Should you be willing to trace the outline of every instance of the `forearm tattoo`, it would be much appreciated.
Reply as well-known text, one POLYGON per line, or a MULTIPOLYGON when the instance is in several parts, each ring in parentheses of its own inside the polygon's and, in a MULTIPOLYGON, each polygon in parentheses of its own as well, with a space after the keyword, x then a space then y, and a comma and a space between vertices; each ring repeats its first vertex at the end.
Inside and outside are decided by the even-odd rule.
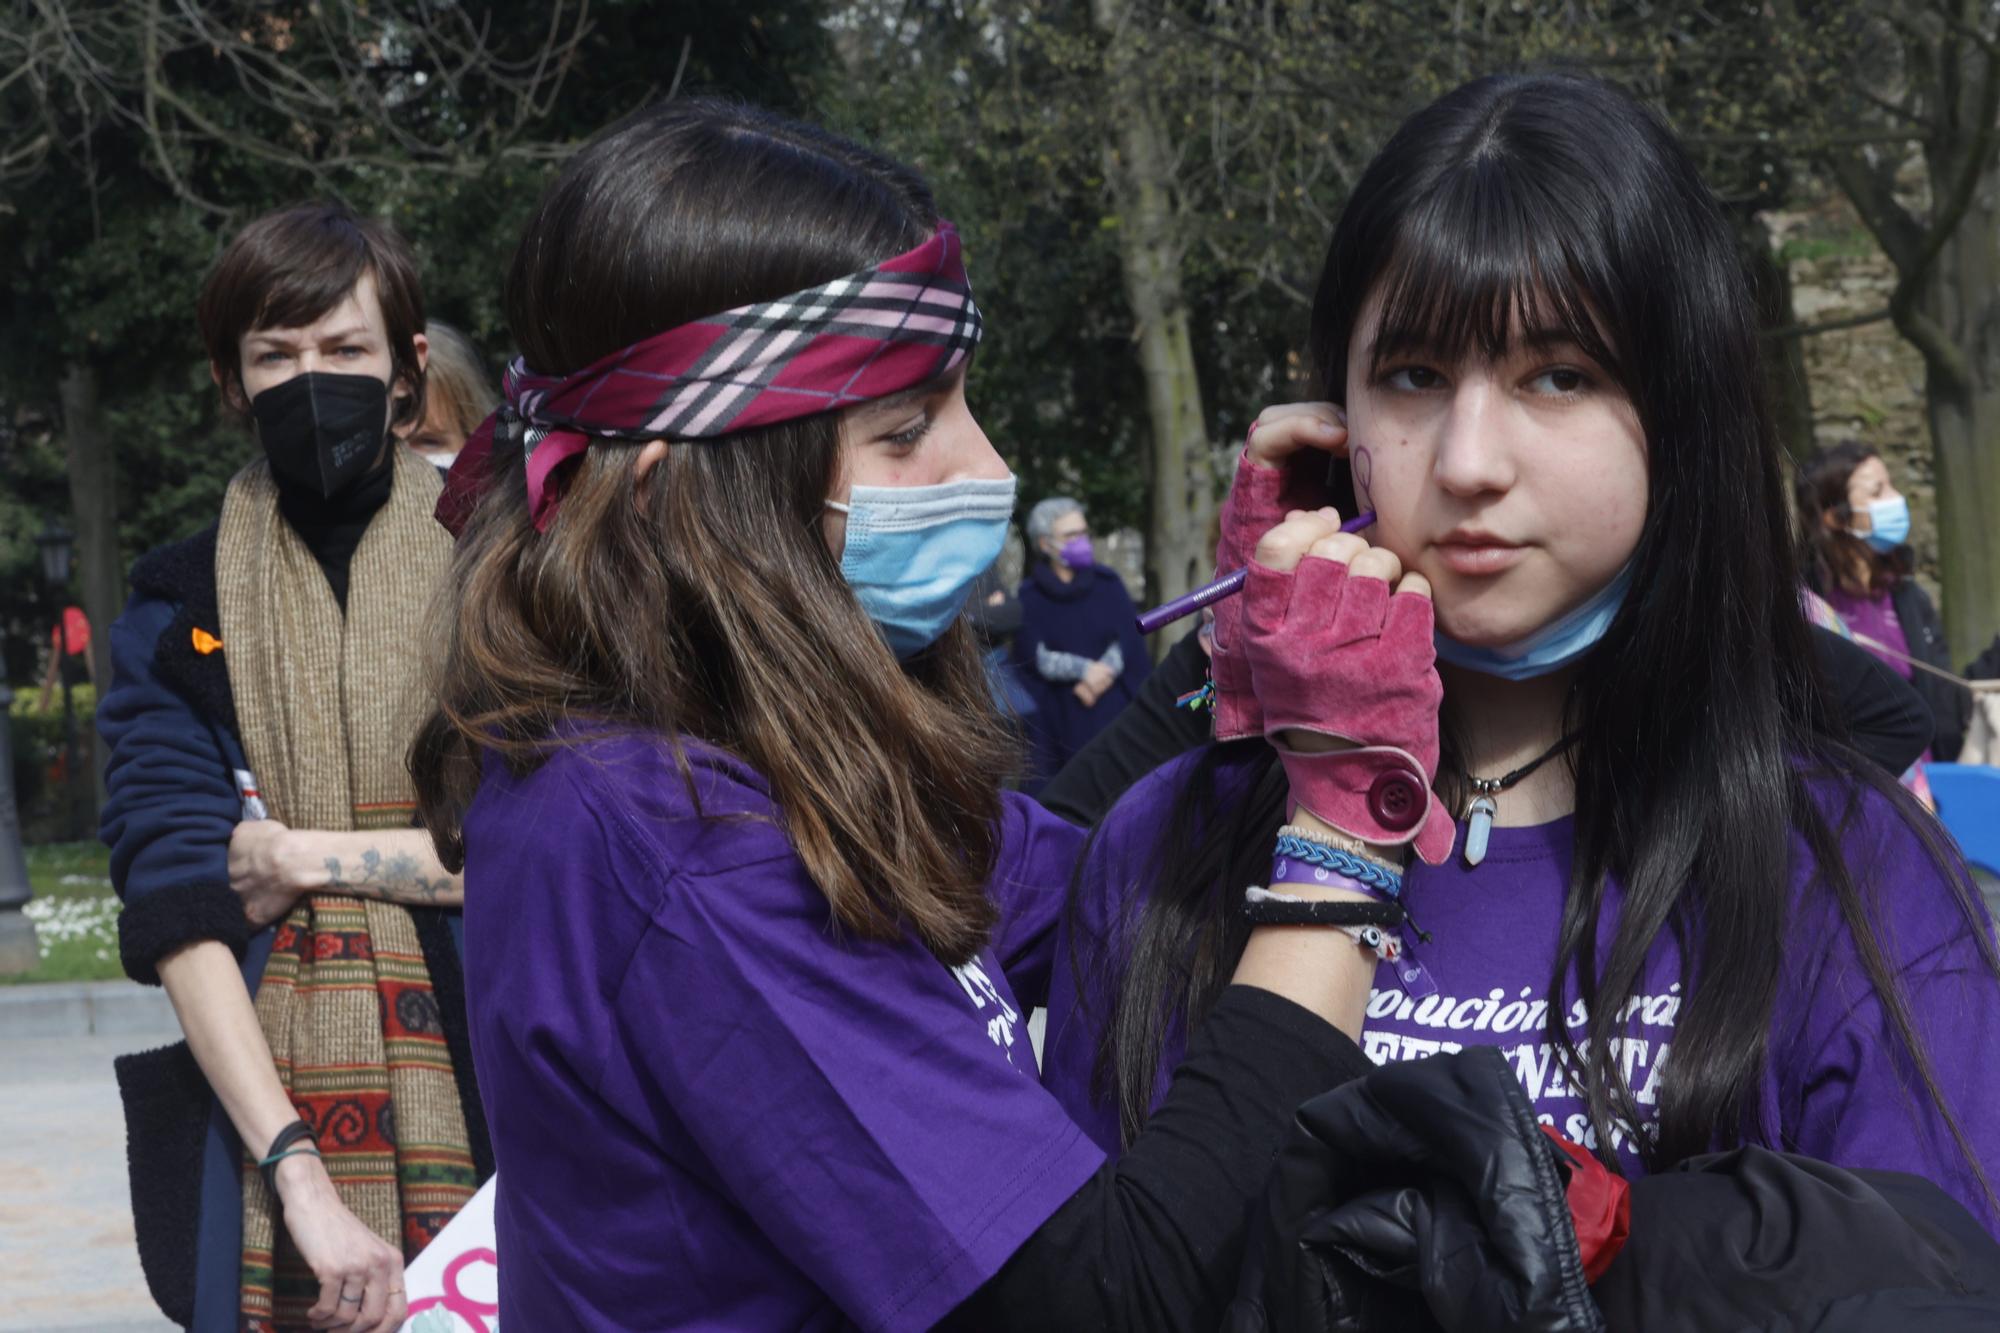
POLYGON ((423 861, 408 852, 384 853, 380 848, 368 848, 361 853, 358 867, 331 855, 323 860, 329 876, 328 890, 398 902, 432 903, 454 896, 457 886, 450 875, 428 876, 423 861))

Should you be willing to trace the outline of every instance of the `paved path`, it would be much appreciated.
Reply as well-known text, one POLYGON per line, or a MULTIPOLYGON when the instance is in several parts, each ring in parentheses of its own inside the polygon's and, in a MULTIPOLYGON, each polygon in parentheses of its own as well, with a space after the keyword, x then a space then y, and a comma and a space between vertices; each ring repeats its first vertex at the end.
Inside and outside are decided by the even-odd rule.
POLYGON ((20 1036, 7 1032, 5 1007, 0 1005, 0 1333, 174 1333, 148 1296, 138 1262, 129 1207, 123 1119, 110 1063, 115 1056, 163 1044, 172 1037, 145 1032, 116 1035, 20 1036))

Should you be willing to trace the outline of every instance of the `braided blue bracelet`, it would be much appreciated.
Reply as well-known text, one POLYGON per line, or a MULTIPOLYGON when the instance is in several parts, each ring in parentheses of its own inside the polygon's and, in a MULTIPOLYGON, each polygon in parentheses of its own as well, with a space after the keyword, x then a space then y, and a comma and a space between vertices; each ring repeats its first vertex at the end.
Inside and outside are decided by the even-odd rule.
POLYGON ((1399 899, 1402 889, 1402 875, 1396 870, 1341 849, 1314 842, 1291 834, 1279 834, 1274 851, 1275 857, 1323 868, 1366 887, 1377 890, 1391 899, 1399 899))

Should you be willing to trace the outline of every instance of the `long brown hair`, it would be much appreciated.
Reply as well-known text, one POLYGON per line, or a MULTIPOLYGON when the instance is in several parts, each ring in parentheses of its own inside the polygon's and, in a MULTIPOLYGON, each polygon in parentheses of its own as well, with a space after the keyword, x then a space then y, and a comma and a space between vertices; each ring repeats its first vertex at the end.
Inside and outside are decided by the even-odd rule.
MULTIPOLYGON (((962 622, 909 662, 900 665, 852 596, 822 535, 823 506, 838 469, 838 418, 825 414, 707 442, 677 442, 635 491, 636 444, 595 441, 567 482, 556 518, 542 534, 530 524, 519 450, 495 452, 491 481, 458 547, 441 622, 434 681, 438 704, 410 756, 423 816, 448 867, 463 865, 463 816, 477 789, 482 751, 495 752, 520 773, 585 734, 629 727, 661 736, 694 790, 683 742, 693 738, 741 757, 767 780, 788 836, 842 928, 883 939, 912 928, 936 956, 953 964, 972 956, 989 938, 996 912, 984 887, 996 857, 1000 779, 1015 765, 1014 748, 993 708, 974 640, 962 622)), ((915 174, 839 138, 750 108, 686 99, 636 114, 578 153, 545 196, 516 253, 505 291, 509 322, 528 363, 543 373, 568 373, 630 343, 693 318, 819 284, 910 248, 936 228, 935 205, 915 174)))
POLYGON ((1847 529, 1854 518, 1849 498, 1849 482, 1854 472, 1871 459, 1880 458, 1879 451, 1853 439, 1816 448, 1799 466, 1794 488, 1802 548, 1801 561, 1811 586, 1823 593, 1837 588, 1854 596, 1878 596, 1910 572, 1908 547, 1880 553, 1847 529), (1829 528, 1824 518, 1831 511, 1839 527, 1829 528))

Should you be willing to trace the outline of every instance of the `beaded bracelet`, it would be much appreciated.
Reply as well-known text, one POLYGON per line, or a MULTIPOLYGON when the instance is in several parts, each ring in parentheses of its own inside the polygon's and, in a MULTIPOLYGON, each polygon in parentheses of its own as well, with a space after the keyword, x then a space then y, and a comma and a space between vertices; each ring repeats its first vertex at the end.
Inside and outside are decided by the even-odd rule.
POLYGON ((1310 840, 1292 833, 1281 832, 1276 841, 1274 857, 1326 869, 1358 884, 1394 899, 1400 897, 1403 882, 1401 873, 1378 862, 1358 856, 1343 849, 1310 840))
POLYGON ((1380 961, 1394 963, 1403 955, 1403 945, 1400 935, 1387 932, 1371 924, 1337 927, 1362 947, 1373 953, 1380 961))
POLYGON ((1360 946, 1373 952, 1379 961, 1390 964, 1396 983, 1411 997, 1419 1000, 1438 993, 1438 986, 1421 960, 1410 949, 1397 927, 1406 926, 1422 940, 1431 938, 1414 924, 1398 902, 1304 899, 1252 885, 1246 891, 1241 913, 1255 924, 1328 925, 1345 933, 1360 946))

